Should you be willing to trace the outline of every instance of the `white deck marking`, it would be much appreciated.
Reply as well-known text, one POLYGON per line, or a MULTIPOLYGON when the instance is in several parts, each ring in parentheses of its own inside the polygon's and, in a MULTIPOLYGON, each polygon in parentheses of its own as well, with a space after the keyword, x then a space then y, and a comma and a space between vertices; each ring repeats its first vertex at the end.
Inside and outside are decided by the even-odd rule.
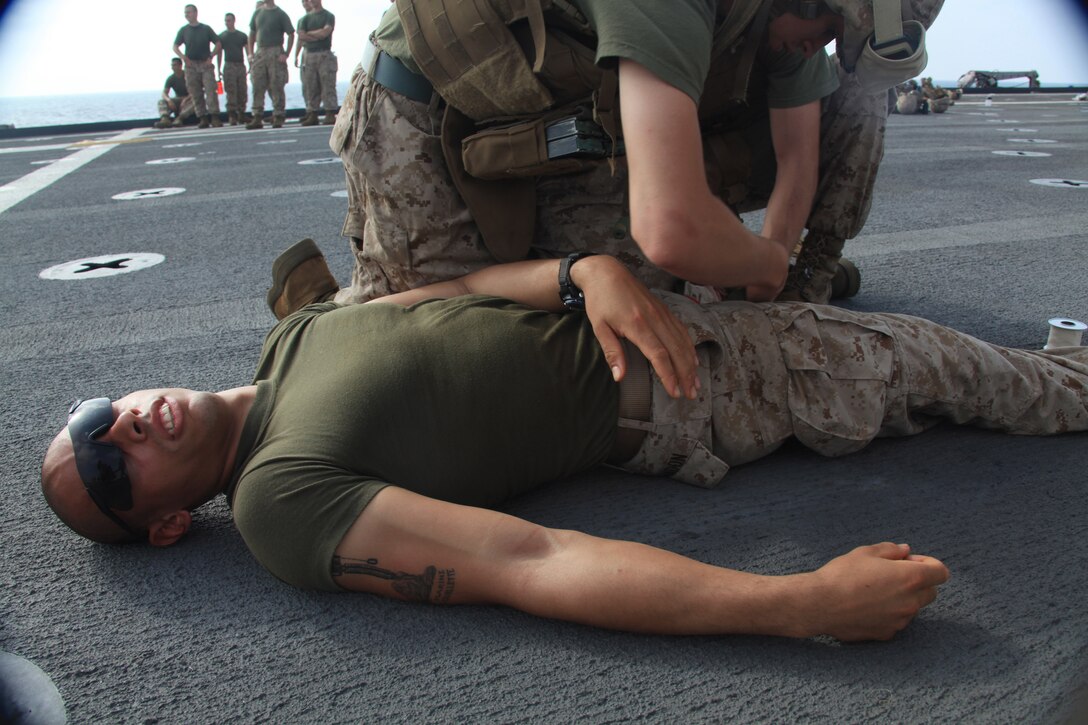
POLYGON ((121 133, 109 140, 98 145, 86 147, 47 166, 42 167, 27 175, 0 187, 0 214, 64 177, 111 150, 115 145, 137 137, 145 133, 145 129, 133 129, 121 133))

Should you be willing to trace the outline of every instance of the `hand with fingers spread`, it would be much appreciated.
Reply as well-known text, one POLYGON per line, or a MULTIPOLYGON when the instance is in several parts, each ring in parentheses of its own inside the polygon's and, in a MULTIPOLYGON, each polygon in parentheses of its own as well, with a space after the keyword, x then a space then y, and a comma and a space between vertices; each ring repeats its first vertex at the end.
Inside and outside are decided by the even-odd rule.
POLYGON ((811 574, 801 575, 809 578, 812 589, 808 615, 813 625, 812 632, 831 635, 845 641, 868 640, 887 640, 906 627, 921 610, 935 600, 938 586, 949 580, 949 570, 936 558, 911 554, 908 545, 885 542, 875 545, 859 547, 844 555, 836 558, 811 574))
POLYGON ((653 294, 620 263, 612 257, 601 255, 583 259, 571 268, 572 279, 585 294, 586 312, 615 379, 619 382, 627 372, 620 338, 627 339, 641 350, 657 373, 668 392, 674 397, 696 398, 700 387, 697 375, 698 360, 688 331, 659 298, 653 294))

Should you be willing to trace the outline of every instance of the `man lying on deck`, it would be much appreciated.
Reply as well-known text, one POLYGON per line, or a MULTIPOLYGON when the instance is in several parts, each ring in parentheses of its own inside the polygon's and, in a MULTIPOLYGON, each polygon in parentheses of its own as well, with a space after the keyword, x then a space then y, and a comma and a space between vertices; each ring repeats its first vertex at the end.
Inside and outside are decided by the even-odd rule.
POLYGON ((211 393, 168 388, 82 402, 48 449, 42 471, 43 492, 54 511, 73 531, 97 541, 145 540, 158 547, 175 543, 190 529, 192 509, 225 493, 237 527, 258 561, 276 576, 299 587, 360 591, 437 604, 483 603, 507 605, 536 615, 631 631, 663 633, 758 633, 802 637, 825 633, 844 640, 889 639, 934 599, 949 573, 942 563, 894 542, 862 546, 811 572, 769 577, 713 566, 642 544, 550 529, 489 509, 525 491, 602 464, 713 488, 732 467, 771 453, 790 437, 830 457, 858 450, 876 437, 915 434, 943 419, 1022 434, 1041 435, 1088 429, 1088 348, 1028 352, 995 346, 922 319, 892 314, 867 314, 811 304, 729 302, 700 306, 681 296, 651 293, 610 256, 573 257, 493 266, 465 277, 355 306, 290 298, 280 307, 289 313, 267 336, 252 385, 211 393))

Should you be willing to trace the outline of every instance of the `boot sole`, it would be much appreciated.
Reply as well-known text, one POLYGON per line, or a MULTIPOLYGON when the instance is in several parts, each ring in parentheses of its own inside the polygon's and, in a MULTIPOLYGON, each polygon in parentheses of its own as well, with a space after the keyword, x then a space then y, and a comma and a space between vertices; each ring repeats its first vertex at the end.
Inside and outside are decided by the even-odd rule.
POLYGON ((270 310, 275 314, 275 302, 283 293, 287 279, 294 270, 301 264, 311 258, 323 255, 313 239, 307 238, 291 246, 274 260, 272 270, 273 286, 268 290, 266 301, 270 310))
POLYGON ((861 278, 860 271, 849 259, 840 258, 832 284, 832 290, 831 299, 853 298, 860 290, 861 278))

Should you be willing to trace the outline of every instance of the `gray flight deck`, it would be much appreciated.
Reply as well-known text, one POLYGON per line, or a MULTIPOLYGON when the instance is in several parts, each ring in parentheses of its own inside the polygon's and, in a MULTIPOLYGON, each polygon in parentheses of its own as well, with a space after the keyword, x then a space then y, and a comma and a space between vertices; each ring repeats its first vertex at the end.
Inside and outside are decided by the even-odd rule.
MULTIPOLYGON (((0 451, 0 649, 32 660, 55 680, 73 723, 370 722, 1083 722, 1088 716, 1088 437, 1023 438, 946 426, 912 439, 879 441, 860 454, 830 461, 795 446, 730 473, 717 491, 603 470, 543 488, 509 504, 506 511, 543 524, 650 543, 719 565, 775 575, 810 569, 860 544, 896 539, 944 560, 954 574, 936 602, 892 642, 846 645, 827 639, 638 636, 549 621, 496 607, 421 607, 367 596, 296 591, 268 575, 247 552, 221 499, 197 511, 195 532, 174 549, 99 546, 79 540, 51 516, 39 493, 40 458, 73 399, 168 385, 216 389, 248 383, 263 336, 273 321, 264 304, 271 261, 285 246, 307 235, 317 239, 341 280, 349 279, 351 259, 339 232, 346 206, 343 171, 327 147, 328 127, 301 128, 294 121, 282 130, 171 130, 109 133, 0 138, 0 353, 2 444, 0 451), (89 257, 108 267, 152 260, 162 254, 163 262, 127 274, 63 281, 38 276, 45 269, 89 257), (117 201, 120 193, 171 187, 184 192, 117 201)), ((1005 345, 1040 347, 1054 315, 1088 320, 1088 106, 1068 96, 967 97, 942 116, 892 116, 873 209, 865 232, 846 249, 865 275, 861 293, 846 307, 920 314, 1005 345)))

